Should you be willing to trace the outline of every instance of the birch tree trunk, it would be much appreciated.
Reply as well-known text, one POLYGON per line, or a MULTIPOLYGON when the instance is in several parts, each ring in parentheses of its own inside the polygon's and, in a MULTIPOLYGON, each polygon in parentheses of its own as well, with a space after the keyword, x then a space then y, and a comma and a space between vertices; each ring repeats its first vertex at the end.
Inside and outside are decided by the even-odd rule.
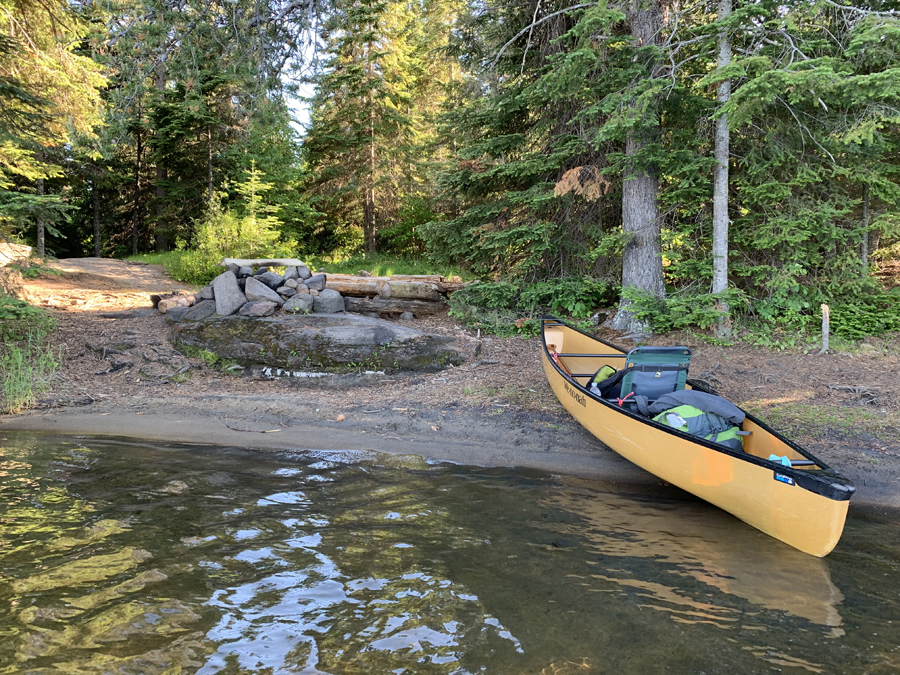
POLYGON ((94 255, 99 258, 102 252, 99 203, 99 196, 96 178, 92 183, 91 192, 93 223, 94 255))
MULTIPOLYGON (((727 117, 724 113, 717 118, 714 153, 715 158, 713 192, 713 269, 712 292, 716 294, 725 292, 728 287, 729 223, 728 208, 730 136, 727 117)), ((724 68, 730 64, 732 53, 730 38, 727 30, 723 28, 718 36, 718 68, 724 68)), ((717 324, 717 337, 722 338, 728 337, 732 329, 729 306, 723 301, 716 306, 723 313, 717 324)), ((718 86, 717 99, 719 106, 726 104, 731 97, 731 79, 726 77, 718 86)), ((727 19, 732 9, 732 0, 719 0, 719 20, 727 19)))
MULTIPOLYGON (((624 233, 630 237, 623 252, 622 289, 637 288, 648 292, 657 297, 663 297, 665 293, 662 269, 659 213, 657 200, 659 185, 657 168, 638 166, 635 159, 646 145, 657 137, 659 130, 659 119, 655 110, 646 110, 643 127, 628 132, 626 140, 626 155, 628 163, 623 178, 622 219, 624 233)), ((633 46, 640 47, 658 43, 661 27, 661 12, 656 0, 633 0, 628 16, 631 27, 633 46)), ((630 303, 623 297, 620 301, 619 310, 610 325, 615 329, 636 333, 646 333, 649 326, 637 319, 629 310, 630 303)), ((656 68, 654 63, 649 76, 654 77, 656 68)))

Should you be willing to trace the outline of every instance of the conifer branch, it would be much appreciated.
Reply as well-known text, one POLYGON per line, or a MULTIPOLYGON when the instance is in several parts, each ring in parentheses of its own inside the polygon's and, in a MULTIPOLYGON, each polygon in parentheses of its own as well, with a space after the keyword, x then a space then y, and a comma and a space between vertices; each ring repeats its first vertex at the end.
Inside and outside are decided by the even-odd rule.
POLYGON ((505 50, 520 38, 521 36, 530 31, 535 27, 559 15, 577 10, 594 6, 594 3, 582 3, 552 13, 533 22, 524 28, 511 39, 501 47, 491 64, 491 68, 495 67, 505 50))

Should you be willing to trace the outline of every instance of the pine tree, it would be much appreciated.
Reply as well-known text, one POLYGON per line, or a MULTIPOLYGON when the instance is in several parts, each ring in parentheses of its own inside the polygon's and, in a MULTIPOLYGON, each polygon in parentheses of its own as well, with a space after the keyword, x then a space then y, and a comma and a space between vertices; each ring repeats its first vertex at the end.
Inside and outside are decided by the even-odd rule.
POLYGON ((327 229, 333 233, 361 230, 364 248, 373 252, 378 245, 378 231, 397 223, 404 204, 421 196, 435 154, 433 120, 455 74, 436 50, 447 42, 452 5, 445 1, 409 2, 362 0, 340 7, 328 24, 327 56, 314 80, 317 92, 312 100, 310 127, 303 144, 310 177, 308 191, 317 198, 317 207, 326 214, 327 229))

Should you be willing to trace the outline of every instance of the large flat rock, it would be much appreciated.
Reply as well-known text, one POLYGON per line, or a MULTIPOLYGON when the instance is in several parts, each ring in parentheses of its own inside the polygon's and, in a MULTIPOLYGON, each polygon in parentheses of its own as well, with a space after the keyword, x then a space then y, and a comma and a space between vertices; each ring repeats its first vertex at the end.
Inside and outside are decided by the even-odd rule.
POLYGON ((244 365, 261 365, 296 370, 319 368, 363 367, 374 370, 397 370, 432 371, 461 363, 464 357, 452 347, 450 338, 432 335, 384 320, 350 315, 299 314, 258 318, 215 315, 201 321, 179 323, 172 328, 175 345, 208 349, 224 358, 233 359, 244 365))

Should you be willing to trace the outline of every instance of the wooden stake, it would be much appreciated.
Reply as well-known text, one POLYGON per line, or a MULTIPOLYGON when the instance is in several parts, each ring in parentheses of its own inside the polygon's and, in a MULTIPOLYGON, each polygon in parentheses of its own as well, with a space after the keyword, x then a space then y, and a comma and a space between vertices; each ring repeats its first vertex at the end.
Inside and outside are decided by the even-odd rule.
POLYGON ((825 354, 829 349, 830 317, 830 310, 827 304, 821 304, 822 316, 822 347, 819 354, 825 354))

